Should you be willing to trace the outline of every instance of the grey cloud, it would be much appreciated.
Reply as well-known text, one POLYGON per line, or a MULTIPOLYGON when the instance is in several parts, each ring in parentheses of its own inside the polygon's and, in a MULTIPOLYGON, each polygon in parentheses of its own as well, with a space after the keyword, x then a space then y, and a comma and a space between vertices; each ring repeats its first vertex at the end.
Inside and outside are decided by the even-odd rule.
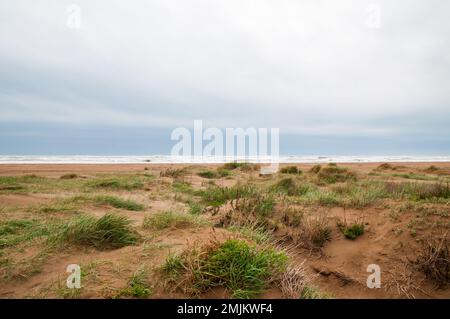
POLYGON ((280 127, 285 133, 299 136, 341 136, 350 142, 360 136, 379 137, 426 136, 449 144, 450 24, 447 16, 450 8, 448 1, 436 0, 425 2, 417 0, 379 1, 296 1, 292 0, 274 1, 201 0, 191 1, 135 1, 128 3, 121 1, 42 1, 20 0, 0 3, 0 122, 14 130, 14 123, 48 123, 48 129, 56 124, 85 125, 105 125, 109 127, 147 127, 170 129, 179 126, 190 126, 194 119, 202 119, 208 126, 231 127, 280 127), (81 30, 72 30, 66 27, 67 6, 73 2, 80 5, 82 16, 81 30), (370 3, 378 4, 381 10, 381 28, 367 27, 367 8, 370 3))

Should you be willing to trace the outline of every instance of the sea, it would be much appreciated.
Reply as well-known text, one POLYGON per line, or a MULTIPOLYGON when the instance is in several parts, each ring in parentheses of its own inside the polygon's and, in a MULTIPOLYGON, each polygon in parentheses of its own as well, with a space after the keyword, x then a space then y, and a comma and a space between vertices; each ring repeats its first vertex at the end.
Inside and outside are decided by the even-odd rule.
POLYGON ((317 155, 281 155, 277 158, 244 157, 238 158, 234 157, 230 158, 222 157, 185 157, 166 155, 149 155, 145 156, 141 155, 137 156, 132 155, 120 156, 76 155, 51 155, 47 156, 43 155, 0 155, 0 164, 124 164, 157 163, 161 164, 174 163, 221 163, 233 161, 243 161, 265 163, 275 162, 282 163, 365 163, 388 162, 450 162, 450 155, 436 156, 365 156, 363 155, 359 156, 329 155, 325 156, 317 155))

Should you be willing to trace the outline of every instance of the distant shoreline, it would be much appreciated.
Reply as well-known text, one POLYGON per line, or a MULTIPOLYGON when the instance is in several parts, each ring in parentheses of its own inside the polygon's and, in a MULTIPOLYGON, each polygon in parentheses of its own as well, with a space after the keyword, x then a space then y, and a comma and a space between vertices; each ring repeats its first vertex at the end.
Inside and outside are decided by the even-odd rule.
MULTIPOLYGON (((53 164, 31 164, 27 163, 17 164, 5 164, 0 164, 0 176, 30 175, 35 174, 41 176, 58 177, 64 174, 75 173, 81 176, 86 175, 123 173, 139 173, 159 171, 169 168, 181 168, 191 166, 197 166, 214 169, 222 165, 218 163, 212 164, 172 163, 168 164, 160 163, 138 163, 126 164, 120 163, 98 164, 89 163, 77 164, 69 164, 65 163, 53 164)), ((431 166, 435 166, 446 170, 450 170, 450 162, 398 162, 394 165, 406 171, 415 169, 426 170, 431 166)), ((349 168, 357 172, 364 173, 369 173, 380 166, 383 162, 374 162, 372 163, 339 163, 340 166, 349 168)), ((313 166, 318 163, 281 163, 280 167, 291 165, 295 165, 302 170, 307 171, 313 166)), ((327 165, 325 162, 320 165, 327 165)))
MULTIPOLYGON (((40 155, 33 156, 11 155, 0 155, 0 165, 5 164, 147 164, 220 164, 226 162, 234 161, 234 158, 189 158, 173 157, 169 155, 127 156, 98 156, 78 155, 50 156, 40 155)), ((279 157, 278 162, 282 164, 301 164, 352 163, 382 163, 386 162, 391 163, 443 163, 450 162, 450 155, 434 156, 387 156, 347 156, 333 155, 329 156, 315 155, 304 156, 302 155, 283 155, 279 157)), ((257 163, 271 163, 271 158, 240 158, 236 160, 257 163)))

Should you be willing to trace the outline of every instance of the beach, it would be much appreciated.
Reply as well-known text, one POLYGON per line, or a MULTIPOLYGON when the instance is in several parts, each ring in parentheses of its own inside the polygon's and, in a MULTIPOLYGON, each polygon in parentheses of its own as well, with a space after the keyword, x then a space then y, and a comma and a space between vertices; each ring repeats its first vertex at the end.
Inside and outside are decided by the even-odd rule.
MULTIPOLYGON (((35 174, 54 177, 62 174, 70 173, 89 174, 114 173, 139 172, 147 168, 157 171, 163 170, 169 168, 180 168, 192 165, 200 167, 205 167, 210 168, 219 167, 223 164, 203 164, 159 163, 115 164, 111 163, 107 164, 102 163, 98 164, 93 163, 89 164, 56 164, 52 163, 48 164, 7 164, 0 164, 0 175, 12 175, 35 174)), ((394 162, 393 165, 400 166, 414 170, 426 168, 433 165, 441 167, 445 169, 450 169, 450 162, 394 162)), ((340 163, 338 164, 361 172, 368 172, 385 162, 373 162, 369 163, 340 163)), ((308 169, 315 165, 328 163, 281 163, 279 167, 295 165, 302 169, 308 169)))
POLYGON ((320 298, 450 298, 450 291, 435 268, 425 268, 426 245, 438 245, 448 239, 450 204, 450 162, 375 162, 371 163, 282 163, 277 174, 260 175, 261 164, 241 163, 215 164, 166 164, 148 163, 126 164, 0 164, 0 298, 189 298, 195 296, 203 298, 235 298, 239 292, 234 287, 215 283, 208 287, 213 279, 200 283, 192 273, 198 265, 192 260, 199 260, 225 248, 256 252, 263 258, 279 256, 266 265, 277 262, 283 263, 283 271, 277 268, 263 270, 272 273, 249 291, 247 297, 270 298, 291 298, 295 296, 320 298), (67 265, 78 265, 83 272, 81 289, 73 289, 66 287, 67 265), (378 265, 381 272, 380 288, 370 288, 366 283, 373 265, 378 265), (88 233, 100 225, 120 228, 108 230, 108 234, 121 233, 119 237, 101 237, 102 232, 88 233), (272 249, 278 253, 267 254, 267 249, 272 249))

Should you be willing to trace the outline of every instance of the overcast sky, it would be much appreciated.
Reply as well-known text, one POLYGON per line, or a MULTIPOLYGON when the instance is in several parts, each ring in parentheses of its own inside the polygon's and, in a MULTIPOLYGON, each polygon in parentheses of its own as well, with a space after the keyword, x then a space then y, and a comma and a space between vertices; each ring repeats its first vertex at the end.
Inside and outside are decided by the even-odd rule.
POLYGON ((392 0, 388 1, 342 0, 200 0, 69 1, 57 0, 16 0, 0 2, 0 154, 146 154, 169 153, 173 143, 169 133, 178 126, 192 127, 194 119, 203 120, 206 127, 279 127, 281 134, 281 151, 285 154, 431 154, 450 155, 450 1, 392 0), (80 8, 80 28, 77 28, 77 8, 80 8))

